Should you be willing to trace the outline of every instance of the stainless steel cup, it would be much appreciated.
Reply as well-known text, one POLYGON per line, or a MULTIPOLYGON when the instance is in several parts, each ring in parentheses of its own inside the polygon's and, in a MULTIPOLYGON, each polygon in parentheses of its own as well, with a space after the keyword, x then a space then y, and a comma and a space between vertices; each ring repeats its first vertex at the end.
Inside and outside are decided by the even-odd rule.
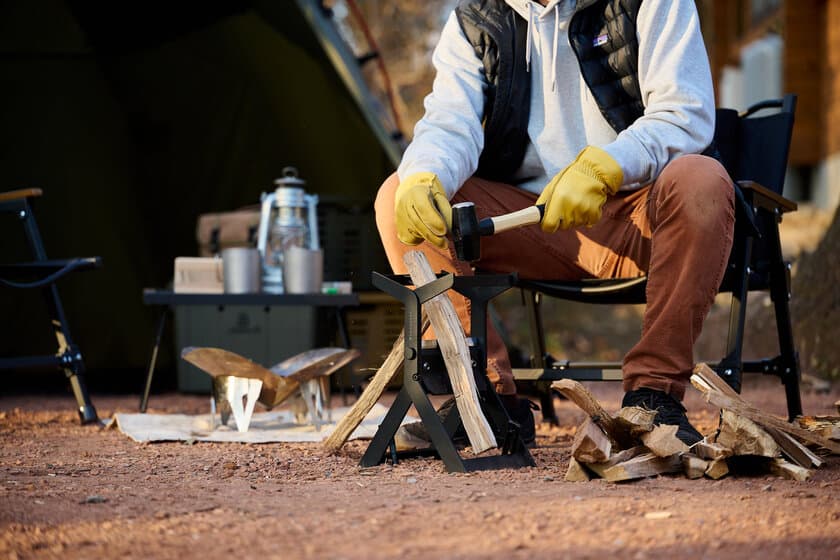
POLYGON ((307 249, 295 246, 287 248, 284 254, 283 274, 285 293, 321 293, 323 281, 323 251, 307 249))
POLYGON ((230 248, 222 250, 224 293, 258 293, 261 288, 261 263, 260 254, 256 248, 230 248))

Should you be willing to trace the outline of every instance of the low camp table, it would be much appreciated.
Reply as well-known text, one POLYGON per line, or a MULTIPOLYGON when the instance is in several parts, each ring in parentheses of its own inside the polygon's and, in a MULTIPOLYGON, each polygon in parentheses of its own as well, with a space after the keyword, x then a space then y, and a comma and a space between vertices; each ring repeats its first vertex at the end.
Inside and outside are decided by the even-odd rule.
POLYGON ((161 308, 155 338, 144 389, 140 403, 140 412, 146 412, 151 385, 163 332, 169 310, 177 306, 209 306, 220 307, 238 305, 264 307, 287 306, 306 306, 332 309, 336 315, 339 337, 342 345, 346 348, 350 348, 350 340, 346 325, 345 308, 359 305, 359 298, 357 294, 282 294, 260 293, 237 294, 217 293, 176 293, 170 290, 146 289, 142 292, 144 305, 157 306, 161 308))

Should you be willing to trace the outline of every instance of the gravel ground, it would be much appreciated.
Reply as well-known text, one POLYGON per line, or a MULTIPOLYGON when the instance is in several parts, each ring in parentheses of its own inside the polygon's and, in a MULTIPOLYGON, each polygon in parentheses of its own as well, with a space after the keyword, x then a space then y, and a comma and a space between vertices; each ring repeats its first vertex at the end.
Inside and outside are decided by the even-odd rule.
MULTIPOLYGON (((556 401, 561 427, 539 426, 535 468, 448 475, 439 460, 418 458, 368 469, 357 467, 367 442, 351 441, 335 456, 326 455, 317 444, 297 444, 135 443, 116 430, 78 424, 70 396, 0 396, 0 557, 5 558, 404 558, 600 558, 608 556, 635 558, 828 558, 840 556, 840 460, 833 456, 804 483, 762 474, 732 476, 716 481, 667 475, 624 484, 564 482, 574 431, 584 415, 568 401, 556 401)), ((783 389, 774 379, 756 377, 747 380, 744 397, 767 412, 784 415, 783 389)), ((170 394, 152 396, 150 412, 207 413, 207 397, 170 394)), ((692 388, 686 402, 692 420, 703 432, 713 429, 718 414, 692 388)), ((137 396, 93 395, 101 417, 136 411, 137 396)), ((803 394, 806 414, 834 414, 840 391, 836 387, 825 393, 803 394)), ((587 384, 608 411, 619 408, 620 387, 617 383, 587 384)))

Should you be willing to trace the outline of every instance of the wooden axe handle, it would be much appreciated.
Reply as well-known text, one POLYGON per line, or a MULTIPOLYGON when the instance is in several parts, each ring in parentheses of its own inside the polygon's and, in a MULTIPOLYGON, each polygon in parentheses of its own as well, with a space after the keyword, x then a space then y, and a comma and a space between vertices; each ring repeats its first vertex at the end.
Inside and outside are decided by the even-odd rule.
POLYGON ((490 235, 503 232, 512 229, 529 225, 538 224, 543 217, 545 205, 535 205, 510 213, 490 218, 485 218, 479 222, 479 230, 482 235, 490 235))

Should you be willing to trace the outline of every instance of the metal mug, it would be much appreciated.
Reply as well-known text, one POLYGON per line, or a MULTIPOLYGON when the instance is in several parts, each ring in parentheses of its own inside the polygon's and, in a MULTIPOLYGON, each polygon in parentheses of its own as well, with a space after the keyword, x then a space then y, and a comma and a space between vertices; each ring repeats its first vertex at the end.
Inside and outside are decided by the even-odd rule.
POLYGON ((284 257, 284 267, 283 271, 284 285, 286 293, 298 294, 307 293, 321 293, 323 281, 323 251, 292 246, 286 249, 284 257))
POLYGON ((261 263, 260 254, 256 248, 238 247, 222 250, 224 293, 258 293, 261 288, 261 263))

